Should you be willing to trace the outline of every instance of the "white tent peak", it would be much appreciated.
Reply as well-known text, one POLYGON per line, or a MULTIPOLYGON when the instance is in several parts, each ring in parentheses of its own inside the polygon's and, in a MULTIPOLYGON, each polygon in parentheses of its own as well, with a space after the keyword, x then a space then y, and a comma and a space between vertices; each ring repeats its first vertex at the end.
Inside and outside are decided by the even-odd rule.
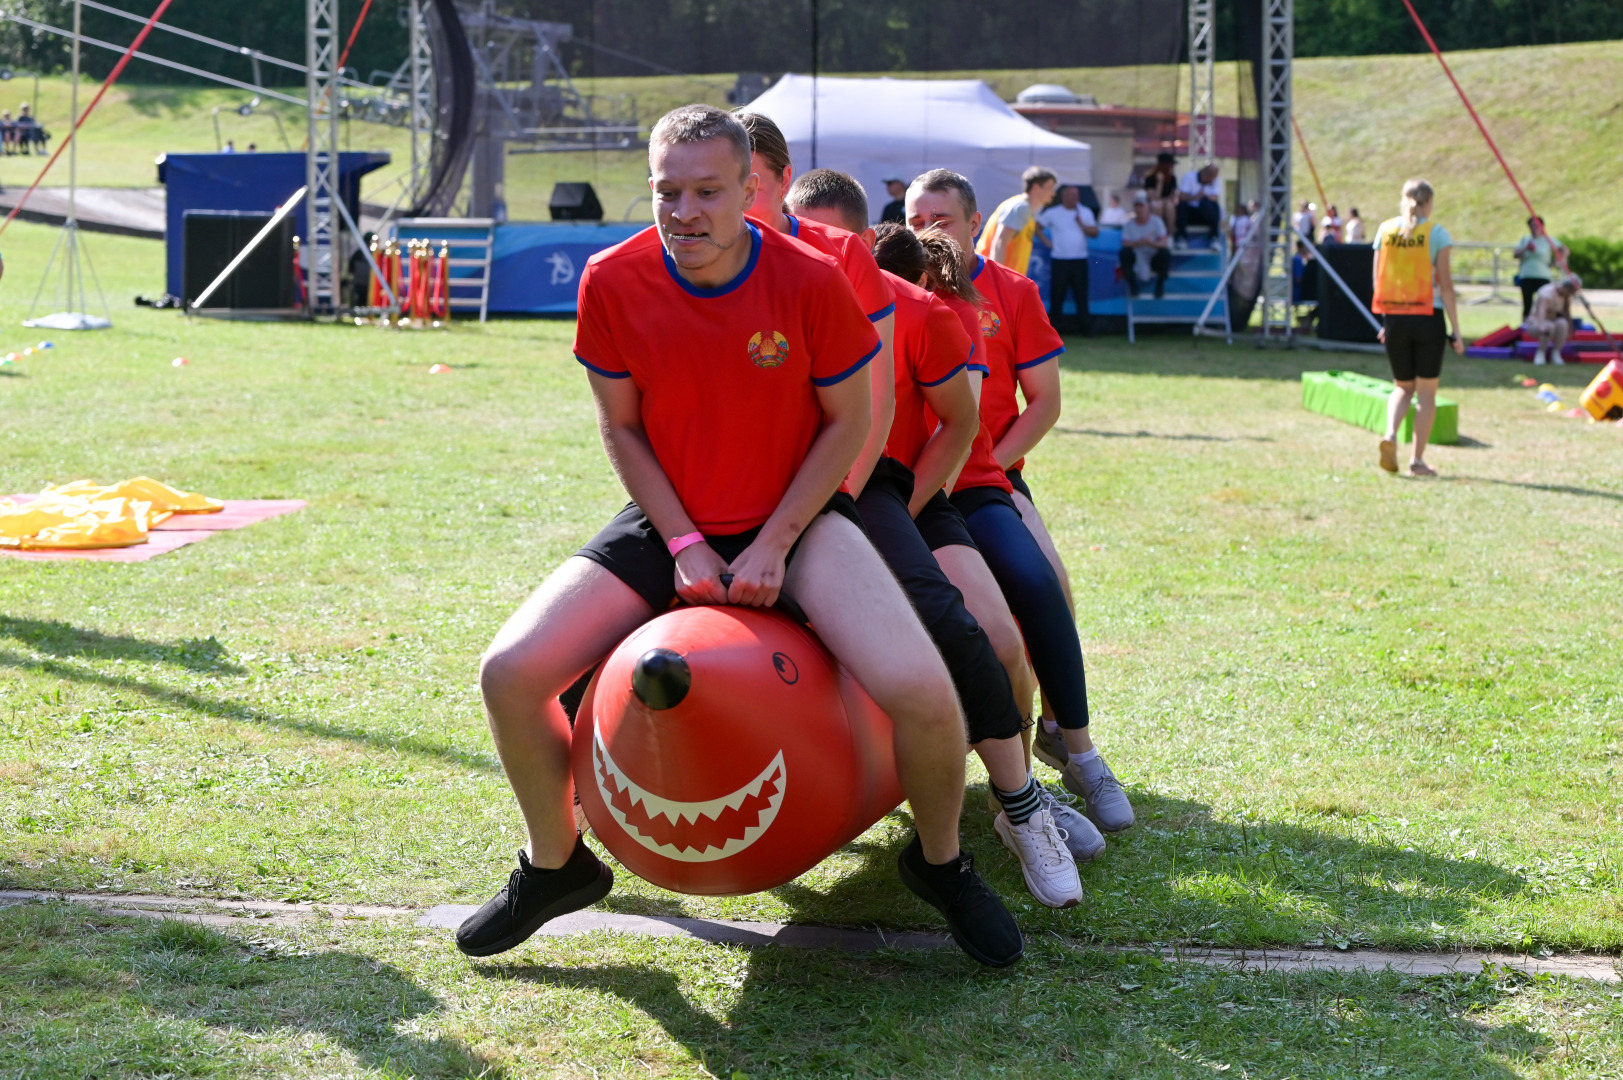
POLYGON ((893 175, 908 179, 932 168, 949 168, 964 174, 974 185, 983 212, 1021 190, 1020 174, 1031 165, 1047 166, 1065 182, 1091 183, 1091 154, 1088 145, 1044 130, 1018 114, 982 80, 812 77, 788 74, 746 108, 771 118, 785 134, 796 172, 812 168, 813 86, 816 106, 816 165, 851 173, 869 193, 871 216, 876 219, 886 200, 882 180, 893 175))

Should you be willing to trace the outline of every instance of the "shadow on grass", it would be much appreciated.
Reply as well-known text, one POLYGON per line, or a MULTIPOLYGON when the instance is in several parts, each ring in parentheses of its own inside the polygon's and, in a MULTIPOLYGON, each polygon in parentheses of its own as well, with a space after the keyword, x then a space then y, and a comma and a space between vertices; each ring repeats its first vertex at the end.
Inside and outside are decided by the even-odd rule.
POLYGON ((401 971, 358 954, 335 950, 303 955, 272 939, 245 939, 191 922, 121 919, 62 904, 27 904, 0 910, 0 997, 8 1001, 8 1023, 0 1029, 0 1072, 19 1077, 111 1076, 176 1076, 302 1073, 322 1051, 333 1057, 329 1069, 349 1071, 342 1053, 352 1053, 362 1067, 394 1076, 505 1078, 509 1074, 452 1039, 408 1034, 409 1022, 441 1011, 442 1003, 401 971), (287 1057, 265 1060, 281 1048, 287 1057))
POLYGON ((1450 476, 1444 479, 1449 483, 1484 484, 1513 487, 1533 491, 1554 494, 1561 494, 1619 502, 1623 502, 1623 494, 1595 489, 1567 485, 1512 481, 1502 479, 1465 476, 1450 476))
POLYGON ((1270 437, 1262 436, 1234 436, 1230 437, 1196 434, 1168 434, 1156 433, 1141 429, 1136 431, 1110 431, 1097 429, 1056 426, 1052 430, 1063 434, 1082 435, 1114 439, 1149 439, 1171 441, 1214 442, 1245 442, 1270 443, 1276 441, 1270 437))
POLYGON ((246 673, 246 669, 232 662, 226 649, 214 637, 186 639, 176 643, 153 642, 122 635, 106 634, 55 620, 26 619, 0 615, 0 638, 10 638, 42 653, 61 658, 111 659, 176 665, 195 672, 238 675, 246 673))
POLYGON ((0 667, 40 673, 72 682, 140 696, 152 701, 225 720, 279 728, 319 738, 344 740, 390 751, 402 751, 438 759, 482 771, 495 771, 498 767, 493 758, 413 736, 392 736, 355 728, 292 719, 236 702, 218 699, 160 685, 132 676, 108 675, 60 660, 37 659, 0 648, 0 667))

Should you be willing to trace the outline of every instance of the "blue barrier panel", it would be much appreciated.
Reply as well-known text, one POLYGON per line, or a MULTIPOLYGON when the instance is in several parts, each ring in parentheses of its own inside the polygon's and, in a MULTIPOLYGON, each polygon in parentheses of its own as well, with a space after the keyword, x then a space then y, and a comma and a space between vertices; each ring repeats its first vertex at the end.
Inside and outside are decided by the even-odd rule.
MULTIPOLYGON (((1121 230, 1117 227, 1105 226, 1100 228, 1099 236, 1088 239, 1088 288, 1090 313, 1095 316, 1126 315, 1126 285, 1116 275, 1121 244, 1121 230)), ((1046 309, 1049 302, 1051 271, 1048 249, 1039 243, 1034 243, 1028 274, 1038 286, 1046 309)), ((1068 296, 1065 308, 1066 314, 1075 314, 1075 302, 1068 296)))
POLYGON ((588 259, 597 252, 624 241, 650 225, 625 223, 560 222, 556 223, 509 223, 496 226, 489 303, 490 312, 574 314, 579 280, 588 259))
MULTIPOLYGON (((306 154, 284 152, 166 154, 158 157, 158 182, 166 186, 166 290, 175 297, 182 294, 184 215, 187 210, 222 211, 273 211, 306 181, 306 154)), ((344 152, 339 155, 339 182, 341 194, 352 214, 358 212, 360 178, 390 162, 388 153, 344 152)), ((298 236, 308 236, 302 203, 296 211, 298 236)))

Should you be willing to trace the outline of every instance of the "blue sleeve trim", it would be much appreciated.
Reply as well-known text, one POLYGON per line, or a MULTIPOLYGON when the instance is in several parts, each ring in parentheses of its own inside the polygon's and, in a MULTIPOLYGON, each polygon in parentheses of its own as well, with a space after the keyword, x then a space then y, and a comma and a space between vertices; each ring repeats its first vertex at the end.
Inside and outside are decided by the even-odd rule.
POLYGON ((971 363, 966 365, 967 369, 981 373, 984 376, 989 377, 990 373, 989 367, 982 363, 971 363))
POLYGON ((890 315, 894 314, 895 310, 895 304, 891 303, 878 311, 870 314, 867 317, 869 321, 875 323, 890 315))
POLYGON ((920 380, 919 385, 926 387, 932 387, 940 385, 966 370, 967 365, 961 364, 939 379, 932 381, 926 381, 920 380))
POLYGON ((612 371, 593 364, 578 354, 574 354, 577 361, 595 373, 608 378, 617 379, 629 378, 631 373, 627 371, 612 371))
POLYGON ((838 384, 866 366, 878 353, 882 345, 876 344, 874 348, 849 368, 835 375, 823 378, 812 377, 811 381, 814 385, 820 387, 826 387, 838 384))
POLYGON ((1054 359, 1065 352, 1066 349, 1064 345, 1042 356, 1026 362, 1016 365, 1016 370, 1024 370, 1039 365, 1048 361, 1054 359))

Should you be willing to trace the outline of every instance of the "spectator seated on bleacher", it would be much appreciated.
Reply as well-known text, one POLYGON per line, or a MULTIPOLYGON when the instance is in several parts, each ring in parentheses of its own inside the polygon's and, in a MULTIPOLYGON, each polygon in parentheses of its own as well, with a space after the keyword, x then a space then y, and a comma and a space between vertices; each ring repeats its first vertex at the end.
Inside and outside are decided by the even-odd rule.
POLYGON ((42 154, 46 152, 49 134, 32 115, 28 103, 23 103, 19 109, 19 114, 14 124, 14 153, 18 152, 26 154, 42 154))

